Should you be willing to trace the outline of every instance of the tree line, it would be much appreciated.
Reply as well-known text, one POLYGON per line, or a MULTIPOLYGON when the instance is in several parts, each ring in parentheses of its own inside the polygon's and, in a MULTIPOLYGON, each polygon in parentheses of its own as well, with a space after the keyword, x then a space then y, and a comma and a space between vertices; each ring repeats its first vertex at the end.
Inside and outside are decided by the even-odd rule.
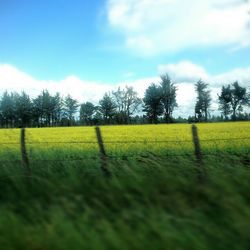
POLYGON ((250 93, 237 82, 228 85, 222 86, 221 91, 217 98, 221 115, 220 117, 211 116, 210 108, 212 103, 211 92, 209 89, 209 84, 200 80, 194 85, 197 97, 194 109, 194 116, 191 116, 187 119, 181 117, 177 118, 173 118, 173 112, 178 107, 177 100, 177 87, 167 74, 162 76, 159 84, 153 83, 146 89, 143 99, 139 98, 138 94, 133 87, 118 88, 117 90, 107 93, 106 92, 97 105, 90 102, 80 103, 69 95, 63 97, 58 93, 51 95, 47 90, 43 90, 37 97, 31 98, 26 92, 18 93, 5 91, 0 98, 0 126, 8 128, 11 127, 38 127, 61 126, 86 125, 109 124, 161 123, 182 122, 206 122, 210 120, 218 121, 223 120, 250 120, 250 113, 244 113, 244 107, 250 106, 250 93))

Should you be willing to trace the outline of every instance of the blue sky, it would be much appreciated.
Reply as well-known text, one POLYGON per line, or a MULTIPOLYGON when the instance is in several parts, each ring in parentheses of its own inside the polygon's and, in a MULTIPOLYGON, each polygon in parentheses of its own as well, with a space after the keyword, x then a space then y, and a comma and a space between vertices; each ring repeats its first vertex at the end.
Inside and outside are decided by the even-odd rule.
POLYGON ((127 71, 136 71, 141 72, 145 71, 145 76, 156 70, 155 66, 150 70, 152 66, 151 60, 143 60, 132 55, 125 50, 119 48, 122 42, 120 37, 112 32, 108 26, 105 1, 100 0, 90 1, 75 0, 71 1, 59 0, 54 1, 48 0, 41 1, 27 0, 22 1, 18 0, 0 1, 0 27, 2 40, 0 38, 0 63, 6 63, 11 64, 39 79, 47 79, 58 80, 72 74, 84 79, 92 80, 109 81, 114 82, 120 80, 127 71))
MULTIPOLYGON (((39 79, 59 80, 69 75, 76 75, 82 79, 102 81, 115 83, 123 80, 128 76, 135 78, 154 76, 158 73, 157 68, 158 64, 176 63, 182 60, 189 60, 204 67, 210 74, 218 74, 239 67, 246 67, 250 65, 250 50, 248 46, 232 51, 233 46, 238 44, 210 44, 206 46, 191 46, 187 48, 183 47, 175 51, 164 51, 148 56, 127 47, 124 42, 126 34, 122 32, 123 26, 113 27, 109 20, 109 12, 108 1, 102 0, 83 1, 79 0, 58 0, 54 1, 48 0, 39 1, 31 0, 0 1, 0 29, 1 33, 0 46, 0 63, 12 65, 39 79)), ((191 30, 192 27, 185 27, 191 30)), ((123 2, 118 0, 113 2, 123 2)))
POLYGON ((193 96, 190 85, 200 78, 210 82, 215 94, 218 90, 218 86, 233 80, 240 80, 244 86, 250 86, 250 17, 249 13, 250 5, 242 0, 205 0, 193 0, 191 6, 190 1, 176 0, 51 0, 38 1, 34 0, 1 0, 0 5, 0 90, 7 88, 18 90, 39 89, 44 88, 69 91, 79 99, 89 98, 95 100, 99 98, 93 91, 103 94, 104 90, 122 84, 128 84, 134 86, 142 96, 147 85, 153 81, 157 81, 157 75, 168 72, 174 80, 190 90, 180 94, 180 100, 185 99, 182 106, 186 105, 193 96), (183 98, 188 92, 189 98, 183 98), (79 92, 86 93, 78 96, 79 92))

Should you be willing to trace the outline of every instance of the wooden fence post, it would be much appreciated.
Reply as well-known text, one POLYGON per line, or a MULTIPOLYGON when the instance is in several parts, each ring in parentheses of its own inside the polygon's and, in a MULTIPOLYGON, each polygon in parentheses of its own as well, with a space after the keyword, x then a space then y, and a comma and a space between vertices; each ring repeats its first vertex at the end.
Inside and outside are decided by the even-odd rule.
POLYGON ((110 171, 108 169, 107 160, 107 156, 104 145, 100 129, 97 125, 97 127, 95 127, 97 139, 99 147, 99 150, 101 158, 101 168, 105 176, 110 177, 111 175, 110 171))
POLYGON ((26 132, 25 128, 22 128, 21 131, 21 148, 22 164, 23 166, 25 171, 25 175, 29 178, 30 178, 32 174, 31 175, 31 170, 30 168, 28 156, 26 148, 25 140, 25 136, 26 132))
POLYGON ((198 169, 198 176, 200 180, 204 180, 206 176, 205 169, 204 171, 203 164, 203 160, 201 148, 200 143, 198 132, 197 126, 193 124, 192 127, 192 133, 193 141, 195 152, 195 156, 197 161, 198 169))
POLYGON ((196 126, 197 125, 192 125, 192 133, 194 146, 195 150, 195 154, 196 158, 199 163, 202 163, 202 155, 200 143, 198 134, 198 130, 196 126))

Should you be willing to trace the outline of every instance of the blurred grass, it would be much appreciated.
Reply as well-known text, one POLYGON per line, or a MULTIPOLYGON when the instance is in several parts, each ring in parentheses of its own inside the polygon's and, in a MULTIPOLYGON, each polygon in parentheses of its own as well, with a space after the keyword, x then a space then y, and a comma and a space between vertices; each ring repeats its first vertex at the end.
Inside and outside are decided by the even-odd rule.
POLYGON ((33 174, 31 183, 23 176, 21 165, 1 165, 0 174, 0 249, 139 249, 249 249, 250 245, 249 233, 250 229, 250 181, 249 164, 242 162, 240 158, 232 160, 228 158, 218 161, 218 158, 209 158, 205 164, 207 179, 205 183, 200 183, 197 177, 197 168, 192 159, 181 157, 165 160, 153 157, 127 160, 109 160, 109 167, 112 173, 112 178, 104 178, 100 170, 99 161, 63 162, 36 162, 31 165, 33 174))

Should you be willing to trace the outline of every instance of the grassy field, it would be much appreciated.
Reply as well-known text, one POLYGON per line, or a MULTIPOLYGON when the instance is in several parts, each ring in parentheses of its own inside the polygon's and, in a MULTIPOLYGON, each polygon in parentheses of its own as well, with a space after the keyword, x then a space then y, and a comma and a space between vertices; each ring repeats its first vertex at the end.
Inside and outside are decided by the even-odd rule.
POLYGON ((245 123, 197 124, 204 159, 202 167, 206 174, 206 179, 201 181, 198 177, 200 168, 195 159, 190 125, 105 126, 101 127, 104 144, 108 156, 108 166, 112 174, 112 178, 105 178, 100 168, 99 150, 94 127, 26 129, 26 145, 32 171, 32 178, 27 179, 21 166, 20 139, 20 130, 0 130, 0 249, 27 249, 31 250, 48 249, 183 249, 250 249, 250 151, 250 122, 245 123))

